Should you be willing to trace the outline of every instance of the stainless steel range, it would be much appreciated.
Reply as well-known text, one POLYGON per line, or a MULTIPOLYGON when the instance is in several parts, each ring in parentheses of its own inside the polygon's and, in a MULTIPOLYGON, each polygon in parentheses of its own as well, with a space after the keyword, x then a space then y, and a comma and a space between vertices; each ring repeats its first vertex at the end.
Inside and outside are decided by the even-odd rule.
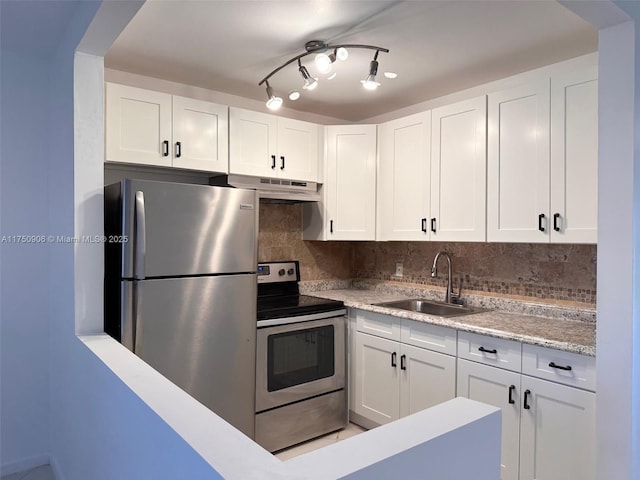
POLYGON ((256 441, 266 449, 273 452, 329 432, 344 428, 348 422, 346 386, 346 310, 342 302, 317 298, 299 294, 299 265, 297 261, 260 263, 258 267, 256 386, 256 441))

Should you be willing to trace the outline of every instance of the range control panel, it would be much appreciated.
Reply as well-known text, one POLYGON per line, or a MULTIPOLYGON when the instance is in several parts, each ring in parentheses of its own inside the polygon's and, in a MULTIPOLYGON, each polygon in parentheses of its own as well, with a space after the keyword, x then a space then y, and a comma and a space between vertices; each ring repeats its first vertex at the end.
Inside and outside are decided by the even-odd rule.
POLYGON ((258 283, 298 282, 300 280, 299 271, 299 261, 287 261, 285 262, 266 262, 258 264, 257 272, 258 278, 257 276, 258 283))

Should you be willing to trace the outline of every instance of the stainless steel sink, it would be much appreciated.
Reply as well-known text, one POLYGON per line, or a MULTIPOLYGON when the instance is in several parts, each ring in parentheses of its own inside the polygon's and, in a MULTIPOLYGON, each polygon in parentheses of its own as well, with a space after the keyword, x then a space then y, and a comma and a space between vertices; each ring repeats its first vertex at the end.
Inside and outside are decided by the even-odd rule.
POLYGON ((380 303, 374 305, 393 308, 443 317, 451 317, 472 314, 486 311, 486 309, 471 307, 421 299, 409 299, 403 300, 380 303))

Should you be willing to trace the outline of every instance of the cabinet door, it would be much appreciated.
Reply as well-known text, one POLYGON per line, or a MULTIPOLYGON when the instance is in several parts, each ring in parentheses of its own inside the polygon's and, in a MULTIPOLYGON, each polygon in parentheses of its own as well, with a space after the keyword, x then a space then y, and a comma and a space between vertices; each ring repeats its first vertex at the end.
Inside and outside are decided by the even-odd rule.
POLYGON ((501 480, 518 480, 519 464, 519 444, 521 395, 520 374, 480 364, 462 359, 458 359, 457 388, 457 395, 492 405, 501 409, 502 415, 501 480))
POLYGON ((277 168, 279 177, 294 180, 317 182, 318 176, 318 125, 306 122, 284 118, 278 118, 277 136, 278 150, 277 168))
POLYGON ((551 206, 552 224, 551 243, 597 243, 597 181, 598 147, 597 67, 592 67, 586 70, 560 76, 554 76, 551 80, 551 206))
POLYGON ((545 80, 512 89, 491 94, 488 98, 488 174, 487 239, 491 242, 548 242, 551 223, 549 217, 549 80, 545 80))
POLYGON ((431 240, 446 241, 486 241, 486 96, 476 98, 432 110, 431 159, 431 210, 429 222, 431 233, 431 240))
POLYGON ((277 117, 267 114, 234 108, 230 108, 229 113, 229 173, 236 174, 269 177, 277 177, 279 169, 276 147, 277 123, 277 117))
POLYGON ((400 359, 400 417, 409 415, 452 399, 456 396, 456 366, 455 357, 408 345, 402 344, 400 359))
POLYGON ((429 210, 431 113, 428 111, 385 123, 380 128, 379 192, 379 226, 380 240, 427 240, 429 236, 428 222, 429 210))
POLYGON ((172 113, 173 167, 225 173, 228 172, 228 107, 205 101, 176 96, 172 96, 172 113))
POLYGON ((383 424, 399 418, 399 393, 400 343, 362 333, 356 332, 356 361, 357 369, 355 381, 355 412, 378 424, 383 424))
POLYGON ((523 405, 521 424, 520 459, 520 480, 564 480, 569 479, 596 480, 595 463, 595 394, 578 389, 522 375, 522 394, 526 401, 523 405))
POLYGON ((171 152, 171 95, 117 84, 106 83, 106 161, 162 166, 171 166, 172 161, 171 152))
POLYGON ((326 128, 327 146, 327 153, 326 198, 326 228, 328 232, 327 240, 375 240, 375 223, 376 193, 375 189, 376 173, 376 125, 350 125, 348 126, 331 126, 326 128))

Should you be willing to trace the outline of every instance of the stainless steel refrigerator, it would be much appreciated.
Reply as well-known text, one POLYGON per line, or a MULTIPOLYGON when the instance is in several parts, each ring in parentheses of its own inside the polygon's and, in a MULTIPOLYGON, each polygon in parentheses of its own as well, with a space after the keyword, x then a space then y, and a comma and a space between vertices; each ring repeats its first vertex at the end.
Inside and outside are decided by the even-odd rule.
POLYGON ((105 188, 105 330, 150 365, 224 419, 254 439, 255 387, 256 288, 258 209, 258 199, 255 191, 229 188, 136 180, 124 180, 105 188))

